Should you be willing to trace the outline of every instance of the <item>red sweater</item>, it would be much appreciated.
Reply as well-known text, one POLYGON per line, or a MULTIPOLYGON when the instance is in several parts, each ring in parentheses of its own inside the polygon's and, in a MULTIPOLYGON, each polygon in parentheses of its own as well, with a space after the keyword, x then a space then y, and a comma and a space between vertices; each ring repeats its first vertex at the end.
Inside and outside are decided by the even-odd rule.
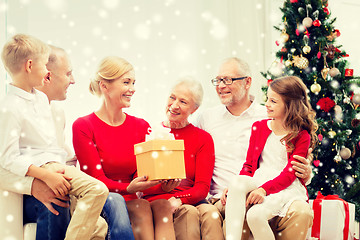
POLYGON ((150 201, 157 199, 168 199, 172 197, 180 198, 183 204, 195 204, 206 198, 210 188, 210 183, 213 172, 215 159, 214 150, 214 144, 211 135, 191 124, 181 129, 171 129, 171 133, 173 133, 176 139, 183 139, 185 148, 184 155, 186 175, 186 179, 182 180, 180 185, 169 193, 162 191, 161 184, 144 191, 144 198, 150 201))
POLYGON ((134 144, 145 141, 145 135, 148 133, 149 125, 145 120, 131 116, 126 113, 126 119, 122 125, 114 127, 107 124, 101 120, 93 113, 92 114, 79 118, 73 123, 73 144, 76 155, 81 167, 81 170, 103 182, 112 192, 117 192, 123 195, 126 200, 137 198, 135 194, 129 194, 126 190, 127 186, 136 175, 136 161, 134 153, 134 144))
MULTIPOLYGON (((310 135, 306 130, 302 130, 292 141, 294 145, 294 149, 290 154, 288 151, 288 162, 286 166, 282 171, 279 176, 273 179, 268 181, 261 186, 265 190, 267 195, 275 193, 287 188, 296 179, 295 172, 292 168, 291 161, 298 161, 293 158, 294 155, 298 155, 303 157, 307 156, 308 149, 310 145, 310 135)), ((268 137, 272 131, 268 128, 267 123, 268 119, 258 121, 253 124, 249 144, 246 160, 240 173, 240 175, 247 175, 252 177, 259 166, 259 159, 262 152, 264 148, 266 141, 268 137)), ((304 186, 306 189, 303 179, 299 179, 304 186)))

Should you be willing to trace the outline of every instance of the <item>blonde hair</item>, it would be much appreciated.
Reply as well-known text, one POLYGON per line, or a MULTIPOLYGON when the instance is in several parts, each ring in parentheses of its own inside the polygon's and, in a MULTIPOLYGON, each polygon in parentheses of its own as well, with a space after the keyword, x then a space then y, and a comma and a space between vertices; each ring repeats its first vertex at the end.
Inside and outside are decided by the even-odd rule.
POLYGON ((180 79, 179 79, 172 88, 171 90, 174 90, 177 86, 182 85, 186 86, 191 93, 194 101, 197 108, 201 105, 203 97, 203 89, 201 83, 191 77, 184 77, 180 79))
POLYGON ((38 39, 29 35, 21 34, 17 34, 12 37, 4 46, 1 54, 2 60, 6 69, 10 74, 14 74, 18 73, 21 69, 22 65, 28 60, 32 58, 36 60, 40 56, 48 55, 50 51, 50 47, 38 39))
POLYGON ((117 79, 118 79, 126 73, 133 70, 134 69, 132 65, 126 60, 122 58, 114 56, 108 56, 103 59, 100 63, 98 69, 94 78, 90 83, 89 89, 91 93, 97 96, 101 96, 102 94, 100 90, 99 82, 102 80, 110 83, 117 79))
POLYGON ((281 96, 285 104, 285 126, 290 129, 290 133, 280 140, 285 142, 287 146, 289 151, 292 152, 295 146, 290 142, 298 135, 301 130, 306 130, 309 134, 311 138, 310 147, 313 148, 315 147, 317 141, 317 137, 316 132, 318 128, 318 125, 315 119, 316 112, 312 108, 307 95, 307 87, 299 77, 293 76, 287 76, 278 78, 271 82, 269 87, 275 92, 281 96))

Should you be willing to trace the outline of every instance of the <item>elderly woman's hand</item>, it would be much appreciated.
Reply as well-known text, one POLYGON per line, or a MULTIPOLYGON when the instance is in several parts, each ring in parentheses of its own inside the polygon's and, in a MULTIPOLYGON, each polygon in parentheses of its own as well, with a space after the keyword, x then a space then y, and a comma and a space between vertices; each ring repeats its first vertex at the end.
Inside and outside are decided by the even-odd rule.
POLYGON ((170 202, 173 214, 182 204, 182 203, 181 199, 173 197, 171 197, 171 198, 167 200, 170 202))
POLYGON ((181 181, 181 179, 171 179, 169 180, 163 180, 161 183, 162 190, 166 192, 170 192, 171 191, 175 188, 180 185, 181 181))
POLYGON ((296 155, 293 157, 297 160, 301 162, 293 161, 291 162, 292 166, 292 168, 296 171, 295 174, 298 177, 303 179, 305 183, 310 179, 312 171, 311 164, 313 157, 312 150, 314 149, 310 148, 309 147, 307 158, 306 158, 296 155))
POLYGON ((131 181, 127 188, 127 192, 130 193, 135 193, 139 191, 142 191, 149 188, 154 186, 160 183, 162 181, 158 180, 153 180, 147 181, 148 177, 146 176, 142 176, 136 178, 131 181))

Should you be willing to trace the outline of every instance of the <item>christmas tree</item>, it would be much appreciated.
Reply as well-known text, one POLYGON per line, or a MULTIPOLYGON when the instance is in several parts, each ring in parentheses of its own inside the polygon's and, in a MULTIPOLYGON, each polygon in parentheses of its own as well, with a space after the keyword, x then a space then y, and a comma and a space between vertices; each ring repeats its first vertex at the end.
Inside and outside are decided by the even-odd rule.
POLYGON ((262 73, 269 81, 283 75, 295 75, 300 77, 308 87, 312 107, 316 110, 319 127, 317 134, 319 139, 317 147, 313 152, 314 157, 313 164, 314 176, 308 190, 310 198, 315 198, 318 190, 324 195, 334 194, 356 205, 356 220, 360 221, 360 185, 359 181, 360 171, 360 78, 354 76, 346 59, 348 55, 341 46, 336 44, 336 38, 340 36, 340 31, 334 27, 335 18, 331 18, 327 0, 285 0, 284 6, 280 8, 283 13, 282 22, 276 29, 281 32, 279 40, 275 43, 281 48, 276 54, 276 59, 267 72, 262 73))

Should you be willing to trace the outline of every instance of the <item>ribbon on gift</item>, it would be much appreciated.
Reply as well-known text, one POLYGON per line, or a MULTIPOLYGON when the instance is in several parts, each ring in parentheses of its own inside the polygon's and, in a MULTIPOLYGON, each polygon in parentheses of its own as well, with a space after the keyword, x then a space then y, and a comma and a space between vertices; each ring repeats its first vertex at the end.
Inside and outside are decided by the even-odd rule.
POLYGON ((314 217, 311 236, 312 237, 320 238, 321 213, 322 201, 325 200, 338 200, 342 202, 343 202, 344 206, 345 214, 345 221, 343 233, 343 239, 346 240, 348 239, 349 231, 349 224, 350 220, 349 213, 349 206, 347 202, 342 199, 337 196, 339 195, 333 195, 323 196, 320 191, 319 191, 316 198, 313 202, 314 217))

